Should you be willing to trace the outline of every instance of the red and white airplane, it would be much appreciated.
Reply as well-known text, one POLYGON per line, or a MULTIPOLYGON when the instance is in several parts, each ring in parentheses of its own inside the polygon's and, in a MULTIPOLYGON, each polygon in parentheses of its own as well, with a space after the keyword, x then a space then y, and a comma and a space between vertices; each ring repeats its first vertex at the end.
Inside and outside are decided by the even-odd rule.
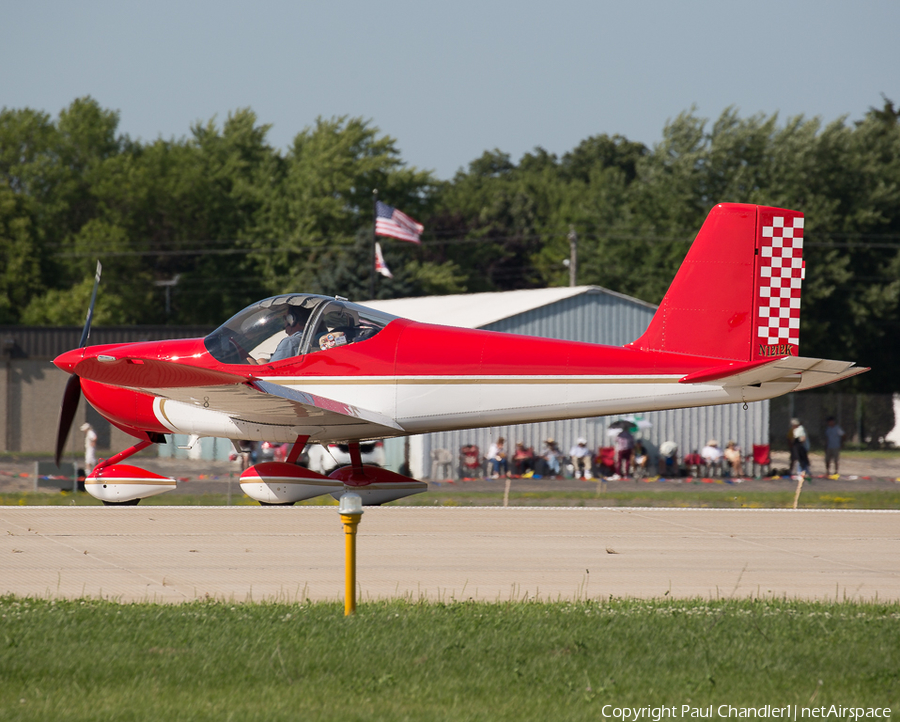
POLYGON ((90 310, 80 348, 61 355, 53 363, 71 375, 61 409, 57 454, 61 453, 83 388, 87 400, 112 424, 141 440, 135 446, 99 464, 86 480, 86 490, 107 503, 129 503, 174 488, 176 481, 118 462, 172 433, 294 443, 286 462, 263 462, 245 470, 240 481, 246 494, 264 504, 287 504, 324 494, 340 495, 350 486, 368 504, 379 504, 425 490, 426 484, 361 462, 359 441, 436 431, 761 400, 838 381, 868 370, 847 362, 798 356, 801 284, 804 277, 802 213, 745 204, 721 204, 712 209, 644 335, 622 348, 418 323, 379 312, 340 298, 297 293, 271 297, 247 307, 205 338, 85 347, 92 315, 90 310), (295 464, 306 442, 339 442, 349 443, 352 464, 324 476, 295 464))

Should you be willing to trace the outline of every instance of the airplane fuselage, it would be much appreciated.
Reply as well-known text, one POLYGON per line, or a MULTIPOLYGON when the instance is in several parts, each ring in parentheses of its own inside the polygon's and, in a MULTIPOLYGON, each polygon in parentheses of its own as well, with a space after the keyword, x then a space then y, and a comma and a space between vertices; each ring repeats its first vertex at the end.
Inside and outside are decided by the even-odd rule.
MULTIPOLYGON (((140 390, 83 379, 85 397, 109 420, 124 430, 291 442, 297 438, 297 423, 259 419, 249 420, 209 408, 209 394, 219 392, 216 387, 197 385, 187 399, 171 399, 167 391, 172 385, 191 386, 190 367, 258 379, 373 411, 397 422, 396 435, 467 428, 759 400, 787 393, 799 380, 787 378, 754 386, 724 387, 720 384, 679 383, 685 376, 725 363, 719 359, 431 325, 396 319, 370 340, 258 366, 223 364, 214 359, 199 339, 88 347, 83 354, 102 359, 130 359, 139 366, 142 359, 177 362, 184 373, 177 379, 143 376, 140 390)), ((343 430, 314 428, 310 441, 348 441, 343 430)))

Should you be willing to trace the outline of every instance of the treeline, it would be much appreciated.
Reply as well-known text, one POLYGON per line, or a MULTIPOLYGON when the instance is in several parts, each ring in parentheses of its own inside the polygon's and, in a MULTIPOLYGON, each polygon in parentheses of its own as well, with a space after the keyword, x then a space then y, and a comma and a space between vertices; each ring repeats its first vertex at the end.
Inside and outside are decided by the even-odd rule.
POLYGON ((291 290, 343 295, 358 301, 368 297, 373 187, 382 199, 425 223, 422 246, 386 240, 385 255, 395 279, 378 279, 379 298, 567 285, 570 230, 579 237, 578 283, 598 285, 658 303, 709 209, 720 200, 797 208, 806 214, 807 279, 804 286, 801 349, 804 355, 851 359, 874 368, 855 382, 860 390, 900 391, 895 372, 900 326, 900 113, 888 99, 855 124, 839 121, 823 127, 817 119, 741 116, 729 108, 712 124, 688 111, 666 125, 661 142, 652 149, 621 136, 593 135, 559 158, 539 148, 515 161, 499 150, 486 152, 447 183, 403 163, 396 142, 368 122, 353 118, 322 119, 298 133, 288 151, 275 150, 267 141, 268 129, 249 108, 234 112, 222 123, 196 124, 184 138, 139 143, 118 132, 118 114, 82 97, 54 117, 31 109, 0 110, 0 324, 82 324, 97 257, 104 262, 104 279, 95 317, 97 324, 157 323, 216 324, 260 297, 291 290))

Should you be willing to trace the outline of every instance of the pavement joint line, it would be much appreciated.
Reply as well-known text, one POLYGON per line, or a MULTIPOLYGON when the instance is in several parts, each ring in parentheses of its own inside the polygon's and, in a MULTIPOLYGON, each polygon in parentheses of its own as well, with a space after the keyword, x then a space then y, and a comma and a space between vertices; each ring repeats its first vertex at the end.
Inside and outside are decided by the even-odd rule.
MULTIPOLYGON (((750 538, 746 538, 737 534, 733 535, 727 532, 715 531, 673 522, 665 519, 665 523, 711 537, 742 542, 742 543, 802 558, 808 560, 815 558, 821 559, 845 567, 875 573, 884 573, 894 576, 898 576, 898 571, 887 569, 876 569, 827 557, 818 556, 812 557, 807 553, 779 547, 750 538)), ((867 511, 865 510, 853 510, 857 511, 867 511)))
MULTIPOLYGON (((131 574, 137 577, 164 588, 169 588, 186 599, 190 598, 176 586, 166 585, 164 576, 162 581, 156 580, 132 569, 121 565, 103 558, 96 553, 83 549, 80 550, 74 546, 66 543, 60 540, 57 535, 46 534, 36 530, 28 529, 23 533, 27 534, 31 532, 38 537, 69 550, 79 555, 86 556, 111 568, 131 574)), ((130 536, 130 535, 116 535, 111 536, 130 536)), ((67 538, 72 535, 66 535, 67 538)))

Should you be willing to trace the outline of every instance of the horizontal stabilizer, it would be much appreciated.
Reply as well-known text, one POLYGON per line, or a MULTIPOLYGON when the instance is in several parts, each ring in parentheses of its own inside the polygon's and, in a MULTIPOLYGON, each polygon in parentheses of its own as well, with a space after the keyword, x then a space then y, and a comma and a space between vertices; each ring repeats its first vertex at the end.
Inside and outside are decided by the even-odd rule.
POLYGON ((803 373, 801 383, 796 387, 795 391, 800 391, 815 388, 826 385, 870 371, 869 367, 856 367, 853 363, 838 361, 822 360, 819 364, 803 373))
POLYGON ((866 372, 868 367, 856 367, 853 362, 820 359, 792 356, 786 356, 769 361, 728 364, 689 374, 680 379, 679 383, 714 383, 723 387, 754 386, 777 380, 798 382, 794 392, 825 385, 866 372))
POLYGON ((750 373, 775 364, 782 359, 780 359, 746 362, 733 362, 689 374, 680 379, 678 383, 707 383, 721 379, 743 377, 750 373))

